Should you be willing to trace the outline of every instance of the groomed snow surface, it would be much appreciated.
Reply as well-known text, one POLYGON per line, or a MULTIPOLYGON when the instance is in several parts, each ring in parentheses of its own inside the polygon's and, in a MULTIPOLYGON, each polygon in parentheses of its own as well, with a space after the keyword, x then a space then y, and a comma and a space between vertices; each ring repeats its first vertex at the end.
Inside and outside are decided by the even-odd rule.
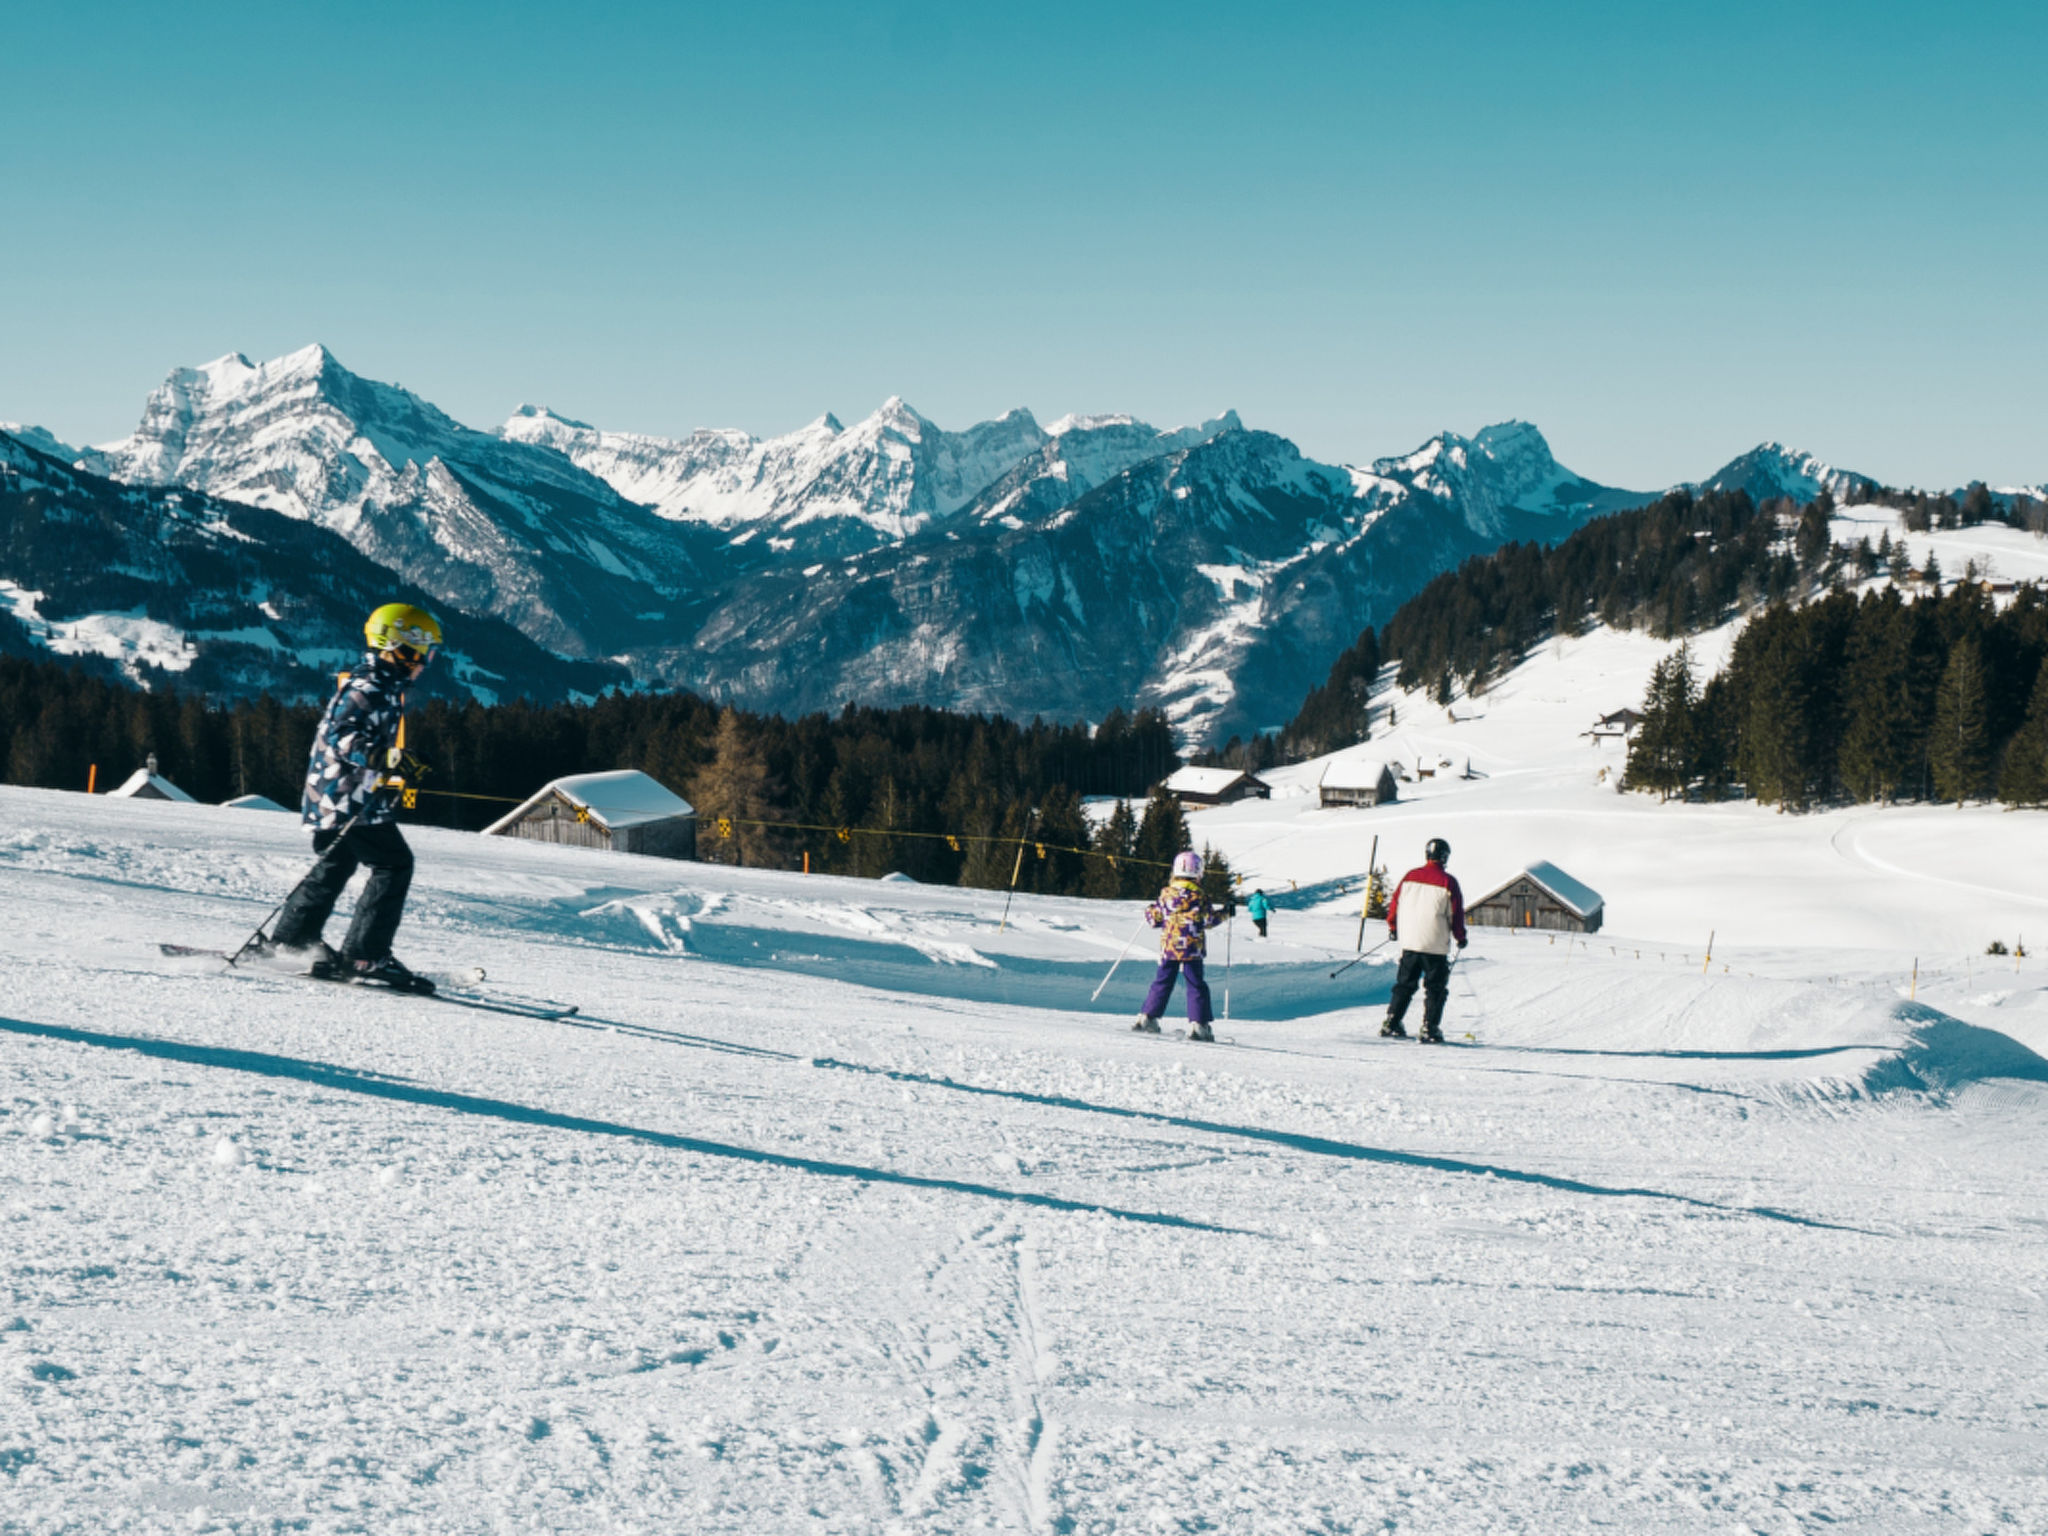
MULTIPOLYGON (((0 1529, 8 1532, 1931 1531, 2048 1529, 2043 978, 2034 960, 1965 973, 1959 952, 1906 1000, 1885 943, 1970 898, 1926 875, 1884 817, 1863 838, 1901 863, 1892 874, 1838 853, 1833 922, 1871 942, 1854 957, 1783 923, 1705 974, 1617 948, 1629 925, 1670 926, 1625 866, 1543 846, 1601 891, 1611 921, 1590 948, 1482 931, 1453 979, 1456 1044, 1430 1049, 1377 1037, 1391 972, 1375 960, 1329 980, 1353 948, 1356 894, 1303 857, 1268 943, 1240 921, 1219 950, 1233 1015, 1216 1047, 1125 1028, 1150 970, 1142 941, 1099 1003, 1088 996, 1131 932, 1135 906, 673 864, 427 829, 401 954, 422 968, 484 965, 495 983, 581 1003, 565 1023, 163 958, 158 940, 234 944, 307 861, 303 833, 230 810, 0 789, 0 1529)), ((1804 818, 1708 814, 1724 856, 1761 910, 1810 898, 1772 878, 1770 849, 1818 861, 1804 818)), ((1940 877, 2037 882, 2039 858, 2018 858, 2033 819, 1948 812, 1940 877)), ((1304 817, 1305 844, 1356 872, 1373 826, 1420 808, 1320 813, 1304 797, 1201 813, 1219 825, 1304 817)), ((1558 827, 1606 792, 1538 771, 1460 783, 1478 827, 1488 795, 1551 803, 1558 827)), ((1675 827, 1700 810, 1604 803, 1675 827)), ((1709 899, 1734 889, 1719 862, 1700 875, 1709 899)))

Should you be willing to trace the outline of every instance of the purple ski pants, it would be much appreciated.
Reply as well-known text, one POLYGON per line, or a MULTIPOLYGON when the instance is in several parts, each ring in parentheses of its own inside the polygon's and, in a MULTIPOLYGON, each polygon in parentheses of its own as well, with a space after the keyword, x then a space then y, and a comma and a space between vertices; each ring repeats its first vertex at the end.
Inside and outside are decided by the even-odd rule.
POLYGON ((1182 959, 1162 957, 1145 999, 1143 1010, 1147 1016, 1162 1016, 1171 997, 1176 975, 1185 977, 1187 1018, 1192 1023, 1210 1023, 1213 1019, 1210 990, 1204 975, 1204 959, 1198 955, 1182 959))

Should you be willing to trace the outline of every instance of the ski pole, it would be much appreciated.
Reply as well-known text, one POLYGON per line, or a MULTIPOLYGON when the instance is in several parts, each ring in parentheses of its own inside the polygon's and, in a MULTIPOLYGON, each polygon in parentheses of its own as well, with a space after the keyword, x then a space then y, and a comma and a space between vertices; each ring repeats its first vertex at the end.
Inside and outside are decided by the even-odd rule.
MULTIPOLYGON (((322 853, 286 896, 227 959, 228 966, 234 966, 247 951, 264 937, 264 930, 285 908, 303 887, 324 857, 322 853)), ((378 793, 383 793, 383 785, 341 825, 334 840, 328 846, 332 848, 339 845, 370 807, 378 793)))
POLYGON ((1366 950, 1335 970, 1329 973, 1329 979, 1334 979, 1345 971, 1373 955, 1392 941, 1391 937, 1382 941, 1370 950, 1366 950))
POLYGON ((1234 916, 1235 908, 1233 902, 1226 920, 1226 968, 1224 994, 1223 1019, 1227 1024, 1230 1019, 1230 986, 1232 955, 1232 940, 1234 933, 1234 916))
POLYGON ((1145 921, 1142 915, 1137 926, 1102 981, 1091 995, 1091 1003, 1098 999, 1131 947, 1145 926, 1145 921))

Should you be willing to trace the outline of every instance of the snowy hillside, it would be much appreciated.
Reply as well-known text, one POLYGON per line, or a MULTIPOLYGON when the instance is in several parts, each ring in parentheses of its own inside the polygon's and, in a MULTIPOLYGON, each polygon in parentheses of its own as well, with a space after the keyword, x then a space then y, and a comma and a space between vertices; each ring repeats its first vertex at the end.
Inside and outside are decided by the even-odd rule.
MULTIPOLYGON (((1262 772, 1274 799, 1190 813, 1195 839, 1219 847, 1250 880, 1285 880, 1322 891, 1363 871, 1375 836, 1382 838, 1380 858, 1396 875, 1416 863, 1429 836, 1445 836, 1457 851, 1453 868, 1474 900, 1539 858, 1554 863, 1607 897, 1609 929, 1698 959, 1710 933, 1730 945, 1819 944, 1866 956, 1871 965, 1910 966, 1915 954, 1964 968, 1993 939, 2048 938, 2048 863, 2014 850, 2048 851, 2048 818, 1995 806, 1855 806, 1788 816, 1752 803, 1664 805, 1654 796, 1619 793, 1626 744, 1588 734, 1598 716, 1643 705, 1652 668, 1676 643, 1596 624, 1583 637, 1549 640, 1476 697, 1460 692, 1448 707, 1393 685, 1390 665, 1372 702, 1372 739, 1329 757, 1262 772), (1404 776, 1396 803, 1371 809, 1319 809, 1315 784, 1333 759, 1385 760, 1404 776)), ((1934 555, 1952 583, 1973 562, 1984 579, 2048 582, 2048 538, 1997 525, 1909 534, 1890 508, 1866 505, 1838 508, 1830 530, 1836 544, 1903 542, 1917 568, 1934 555)), ((1701 681, 1725 664, 1743 620, 1688 638, 1701 681)))
MULTIPOLYGON (((1449 1048, 1378 1040, 1389 972, 1373 962, 1328 980, 1356 933, 1349 899, 1308 888, 1337 833, 1281 844, 1246 824, 1283 895, 1271 943, 1218 935, 1219 1046, 1136 1038, 1124 1028, 1147 964, 1128 960, 1098 1005, 1088 998, 1132 928, 1134 906, 1020 897, 1005 928, 997 895, 673 864, 419 830, 420 876, 400 951, 420 966, 484 965, 503 987, 578 1001, 580 1017, 549 1023, 163 958, 158 939, 234 943, 304 867, 304 836, 283 816, 0 789, 0 1190, 9 1232, 0 1318, 0 1525, 22 1531, 1072 1532, 1848 1529, 1962 1533, 2048 1524, 2048 1495, 2031 1465, 2048 1319, 2037 1279, 2048 1252, 2035 1170, 2048 1152, 2048 996, 2035 966, 1969 977, 1945 960, 1908 1004, 1890 954, 1921 936, 1908 904, 1956 906, 1955 864, 1985 869, 2017 823, 1952 813, 1933 872, 1908 815, 1862 843, 1901 874, 1843 857, 1832 884, 1806 884, 1803 826, 1755 816, 1634 876, 1542 835, 1529 843, 1608 888, 1615 939, 1651 933, 1688 895, 1701 916, 1758 904, 1731 972, 1480 933, 1453 984, 1449 1048), (1830 928, 1762 918, 1826 906, 1830 928)), ((1513 768, 1515 701, 1493 710, 1492 848, 1478 805, 1448 825, 1468 875, 1509 852, 1511 821, 1593 819, 1646 848, 1635 817, 1513 768)), ((2041 902, 2039 860, 2013 873, 2015 906, 2041 902)))

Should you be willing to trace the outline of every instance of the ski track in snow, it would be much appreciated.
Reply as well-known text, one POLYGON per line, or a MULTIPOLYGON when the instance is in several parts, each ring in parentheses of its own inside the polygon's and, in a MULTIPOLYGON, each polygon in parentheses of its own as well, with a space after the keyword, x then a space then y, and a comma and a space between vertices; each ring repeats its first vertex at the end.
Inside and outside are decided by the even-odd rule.
MULTIPOLYGON (((156 942, 235 943, 304 869, 303 836, 284 818, 0 788, 0 1532, 1152 1532, 2018 1530, 2048 1528, 2048 1310, 2044 1302, 2048 994, 2033 971, 1941 970, 1909 1005, 1891 985, 1833 985, 1834 952, 1753 945, 1733 973, 1605 951, 1479 932, 1453 983, 1450 1028, 1480 1048, 1432 1050, 1376 1037, 1389 969, 1326 976, 1358 928, 1349 896, 1280 910, 1271 943, 1237 945, 1233 994, 1265 1015, 1232 1019, 1218 1048, 1131 1037, 1125 1025, 1151 966, 1135 953, 1092 1011, 1085 1000, 1132 926, 1132 906, 1019 897, 1000 932, 1001 895, 674 864, 418 831, 419 875, 399 952, 420 966, 482 965, 506 989, 580 1002, 584 1017, 542 1022, 162 958, 156 942)), ((1994 851, 2015 823, 1950 813, 1941 835, 1994 851)), ((1862 823, 1911 866, 1921 823, 1912 812, 1862 823)), ((1757 835, 1829 838, 1776 819, 1757 835)))

